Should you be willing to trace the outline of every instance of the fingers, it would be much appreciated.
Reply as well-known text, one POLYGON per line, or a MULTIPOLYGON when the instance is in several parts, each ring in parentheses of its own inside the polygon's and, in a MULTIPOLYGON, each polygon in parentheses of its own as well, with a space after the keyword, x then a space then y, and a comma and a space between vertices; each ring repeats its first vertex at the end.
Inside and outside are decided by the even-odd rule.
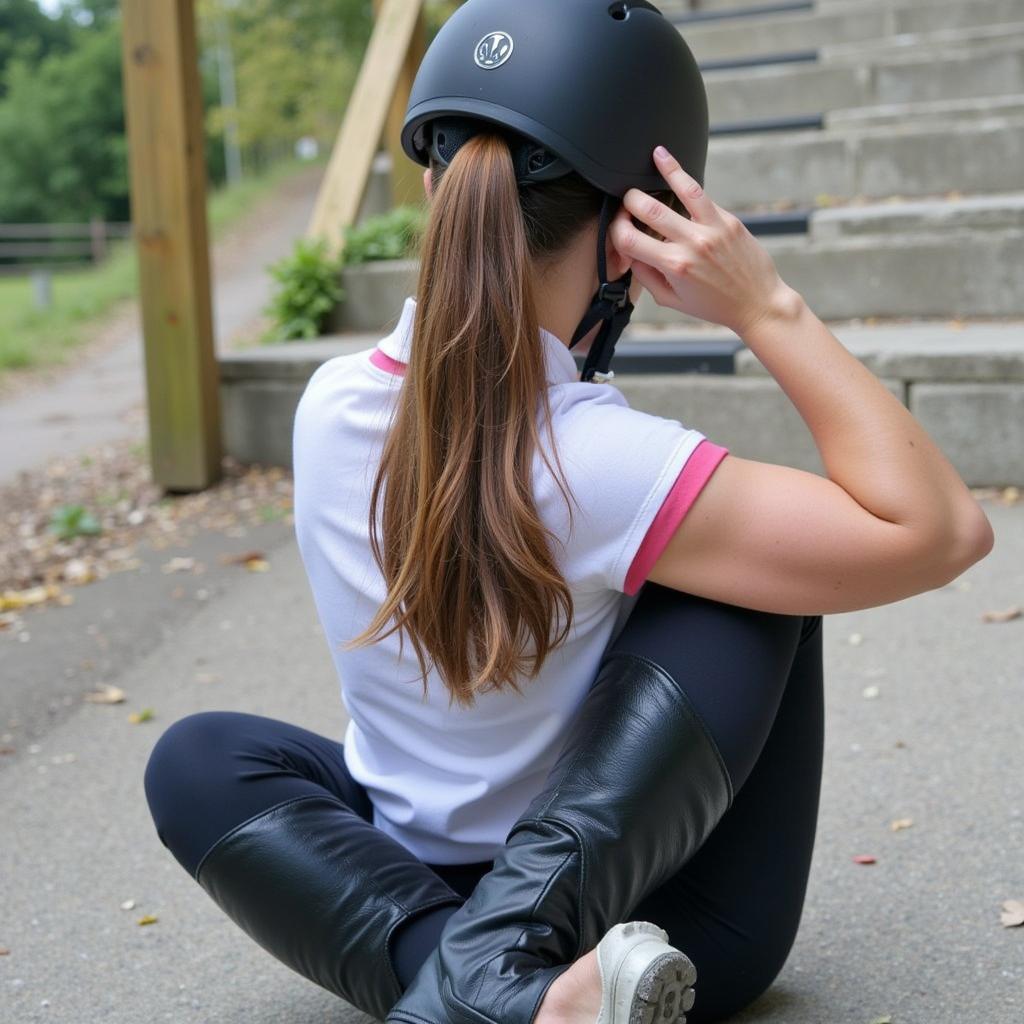
POLYGON ((667 283, 664 277, 659 271, 645 263, 637 261, 633 263, 632 268, 634 278, 649 291, 657 304, 663 307, 669 307, 678 301, 678 297, 674 291, 667 283))
POLYGON ((651 195, 634 188, 627 191, 622 201, 622 208, 642 223, 646 225, 668 240, 685 241, 694 237, 693 224, 684 217, 651 195))
POLYGON ((683 169, 677 160, 663 146, 657 146, 653 154, 656 166, 674 192, 687 209, 694 221, 707 224, 716 221, 718 211, 716 205, 705 193, 701 185, 683 169))
MULTIPOLYGON (((632 223, 630 207, 624 203, 610 225, 609 234, 612 244, 618 252, 629 258, 657 266, 667 267, 669 263, 677 254, 678 247, 668 242, 660 241, 641 231, 632 223)), ((653 202, 657 202, 643 193, 636 192, 637 195, 653 202)), ((672 210, 664 209, 676 216, 672 210)))

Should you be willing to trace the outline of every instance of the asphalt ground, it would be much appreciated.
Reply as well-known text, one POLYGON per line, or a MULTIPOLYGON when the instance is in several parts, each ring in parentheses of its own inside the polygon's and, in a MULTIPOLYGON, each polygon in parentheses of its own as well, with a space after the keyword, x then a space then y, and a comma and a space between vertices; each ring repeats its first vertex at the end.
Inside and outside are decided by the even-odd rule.
MULTIPOLYGON (((144 569, 113 575, 82 590, 73 606, 29 609, 23 620, 30 639, 0 632, 0 732, 12 752, 0 757, 0 949, 0 1020, 4 1022, 270 1024, 357 1024, 366 1018, 273 959, 228 919, 160 844, 146 806, 141 776, 149 753, 162 730, 179 717, 203 709, 236 709, 287 719, 340 740, 346 724, 337 685, 290 526, 279 522, 232 537, 212 532, 196 537, 187 550, 144 553, 144 569), (218 564, 218 554, 255 548, 265 551, 270 571, 257 573, 218 564), (158 566, 177 555, 194 555, 212 566, 204 576, 164 575, 158 566), (99 681, 115 684, 127 694, 125 703, 97 706, 80 698, 99 681), (153 720, 132 725, 128 713, 152 707, 153 720)), ((787 965, 770 992, 736 1021, 778 1024, 873 1024, 1018 1023, 1024 1006, 1024 929, 1000 926, 1000 904, 1024 896, 1024 622, 983 623, 982 613, 1024 604, 1024 507, 985 503, 998 537, 993 553, 952 585, 904 602, 825 619, 827 746, 818 840, 801 931, 787 965), (853 862, 865 853, 878 859, 872 866, 853 862), (891 831, 898 819, 912 819, 913 826, 891 831)))

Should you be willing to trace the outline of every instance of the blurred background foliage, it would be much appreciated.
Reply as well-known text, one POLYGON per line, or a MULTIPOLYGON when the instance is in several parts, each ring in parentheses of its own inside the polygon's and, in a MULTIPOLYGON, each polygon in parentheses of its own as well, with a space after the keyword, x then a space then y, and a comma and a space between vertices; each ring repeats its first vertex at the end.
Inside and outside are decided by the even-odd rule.
MULTIPOLYGON (((94 215, 112 221, 130 220, 128 177, 121 74, 120 0, 0 0, 0 222, 84 222, 94 215)), ((264 173, 273 163, 293 158, 299 138, 315 139, 322 154, 329 149, 340 126, 373 25, 373 0, 195 0, 205 118, 207 169, 211 187, 226 181, 225 133, 233 122, 243 173, 264 173), (222 101, 221 85, 225 59, 233 66, 237 103, 229 109, 222 101)), ((458 4, 444 0, 427 5, 428 32, 433 33, 458 4)))

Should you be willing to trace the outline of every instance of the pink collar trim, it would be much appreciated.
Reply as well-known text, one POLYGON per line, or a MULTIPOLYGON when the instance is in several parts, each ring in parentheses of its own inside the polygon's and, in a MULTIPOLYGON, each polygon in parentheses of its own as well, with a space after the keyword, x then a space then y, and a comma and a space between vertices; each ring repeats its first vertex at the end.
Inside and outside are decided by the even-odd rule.
MULTIPOLYGON (((381 340, 370 356, 371 364, 389 374, 404 376, 408 363, 416 309, 416 299, 410 296, 405 301, 401 315, 395 329, 381 340)), ((540 333, 545 345, 547 373, 549 384, 579 381, 579 373, 574 358, 564 343, 556 336, 542 327, 540 333)))

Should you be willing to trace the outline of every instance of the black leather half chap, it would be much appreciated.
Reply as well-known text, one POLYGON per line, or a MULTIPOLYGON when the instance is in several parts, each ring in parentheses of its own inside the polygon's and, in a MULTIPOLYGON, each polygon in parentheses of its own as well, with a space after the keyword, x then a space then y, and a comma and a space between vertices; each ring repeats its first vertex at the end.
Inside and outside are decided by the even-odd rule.
POLYGON ((649 659, 623 652, 606 656, 544 787, 512 828, 492 870, 482 877, 468 901, 447 921, 439 944, 385 1020, 399 1024, 531 1024, 549 985, 577 959, 593 948, 610 927, 625 920, 644 896, 671 876, 697 851, 732 802, 732 784, 716 745, 678 682, 649 659))
POLYGON ((328 796, 305 796, 283 803, 243 823, 216 842, 197 867, 196 880, 235 923, 284 964, 367 1013, 381 1020, 402 992, 391 962, 389 944, 392 931, 412 914, 429 906, 460 905, 464 900, 403 847, 338 800, 328 796))

